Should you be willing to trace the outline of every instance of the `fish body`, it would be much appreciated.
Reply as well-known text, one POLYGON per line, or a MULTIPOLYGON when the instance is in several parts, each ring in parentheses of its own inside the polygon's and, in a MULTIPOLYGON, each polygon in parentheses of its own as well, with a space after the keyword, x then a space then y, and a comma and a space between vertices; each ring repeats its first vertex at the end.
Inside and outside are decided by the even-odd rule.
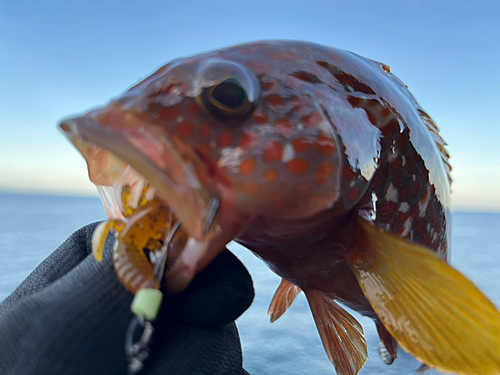
POLYGON ((500 332, 500 316, 494 306, 466 279, 447 264, 451 238, 450 189, 450 167, 445 145, 438 128, 388 66, 346 51, 305 42, 267 41, 235 46, 170 62, 106 106, 62 123, 61 127, 87 159, 91 180, 112 192, 127 182, 129 167, 148 180, 177 216, 190 237, 175 266, 167 273, 167 282, 178 292, 232 240, 238 241, 262 259, 283 279, 269 307, 272 322, 281 317, 298 293, 304 290, 326 351, 339 375, 357 374, 368 356, 361 326, 336 300, 373 319, 391 362, 397 357, 397 343, 428 365, 446 371, 480 375, 500 373, 500 341, 491 335, 477 337, 476 331, 500 332), (213 202, 217 202, 217 213, 213 215, 213 202), (474 322, 458 330, 456 326, 474 322))

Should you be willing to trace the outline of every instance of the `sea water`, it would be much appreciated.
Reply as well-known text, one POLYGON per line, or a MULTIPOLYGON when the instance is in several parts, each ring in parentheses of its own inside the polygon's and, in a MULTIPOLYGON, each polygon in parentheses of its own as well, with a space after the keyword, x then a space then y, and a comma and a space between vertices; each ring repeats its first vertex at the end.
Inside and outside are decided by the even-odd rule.
MULTIPOLYGON (((273 294, 280 281, 265 265, 247 250, 235 244, 230 244, 230 248, 245 265, 252 276, 256 295, 253 304, 237 321, 242 343, 245 369, 253 375, 296 374, 335 374, 334 370, 324 351, 305 297, 301 294, 285 314, 276 322, 271 324, 267 316, 267 308, 273 294)), ((105 214, 99 199, 51 196, 0 194, 0 300, 6 297, 39 263, 62 243, 72 232, 89 223, 105 219, 105 214)), ((475 282, 496 304, 500 306, 500 243, 497 239, 500 228, 500 214, 482 213, 459 213, 454 213, 454 222, 452 264, 475 282)), ((379 341, 373 321, 351 312, 363 325, 369 348, 369 359, 359 375, 411 374, 420 364, 414 359, 400 350, 398 358, 392 366, 387 366, 380 361, 376 349, 379 341)), ((435 375, 440 373, 431 370, 424 374, 435 375)))

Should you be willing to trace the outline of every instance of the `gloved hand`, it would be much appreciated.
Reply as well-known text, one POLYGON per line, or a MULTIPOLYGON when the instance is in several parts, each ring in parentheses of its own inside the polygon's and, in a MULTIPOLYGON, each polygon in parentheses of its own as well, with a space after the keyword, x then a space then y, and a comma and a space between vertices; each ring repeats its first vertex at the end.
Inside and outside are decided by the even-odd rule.
MULTIPOLYGON (((91 254, 91 238, 97 222, 79 230, 69 237, 60 247, 38 266, 18 288, 0 304, 0 373, 4 375, 61 374, 127 374, 127 361, 125 353, 125 332, 133 316, 129 309, 133 296, 123 288, 116 276, 112 262, 112 235, 107 240, 102 263, 98 263, 91 254)), ((196 277, 190 287, 178 297, 165 297, 157 319, 154 323, 155 329, 150 354, 141 373, 146 375, 161 374, 247 374, 242 368, 242 357, 239 337, 234 320, 246 310, 253 300, 253 288, 251 279, 245 268, 227 249, 208 267, 196 277)))

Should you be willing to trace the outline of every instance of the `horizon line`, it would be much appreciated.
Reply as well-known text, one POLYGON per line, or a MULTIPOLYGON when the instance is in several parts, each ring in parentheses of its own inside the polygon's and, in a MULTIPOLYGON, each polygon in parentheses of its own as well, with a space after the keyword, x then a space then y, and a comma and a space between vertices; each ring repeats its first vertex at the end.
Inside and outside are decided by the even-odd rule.
MULTIPOLYGON (((49 197, 85 198, 91 198, 100 199, 96 189, 96 192, 88 191, 80 191, 82 192, 63 190, 59 191, 49 190, 13 189, 4 188, 0 187, 0 195, 19 195, 49 197)), ((500 209, 495 207, 491 208, 490 209, 476 206, 471 206, 456 204, 452 208, 452 213, 456 212, 461 213, 475 213, 496 214, 500 214, 500 209)))

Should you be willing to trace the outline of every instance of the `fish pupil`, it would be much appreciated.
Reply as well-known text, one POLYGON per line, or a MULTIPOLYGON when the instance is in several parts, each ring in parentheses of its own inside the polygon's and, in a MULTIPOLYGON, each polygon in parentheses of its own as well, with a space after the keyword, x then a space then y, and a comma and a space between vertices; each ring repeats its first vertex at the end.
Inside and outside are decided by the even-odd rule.
POLYGON ((212 97, 219 103, 233 110, 238 109, 243 106, 247 102, 246 93, 244 89, 239 81, 233 78, 229 78, 215 86, 212 92, 212 97))

